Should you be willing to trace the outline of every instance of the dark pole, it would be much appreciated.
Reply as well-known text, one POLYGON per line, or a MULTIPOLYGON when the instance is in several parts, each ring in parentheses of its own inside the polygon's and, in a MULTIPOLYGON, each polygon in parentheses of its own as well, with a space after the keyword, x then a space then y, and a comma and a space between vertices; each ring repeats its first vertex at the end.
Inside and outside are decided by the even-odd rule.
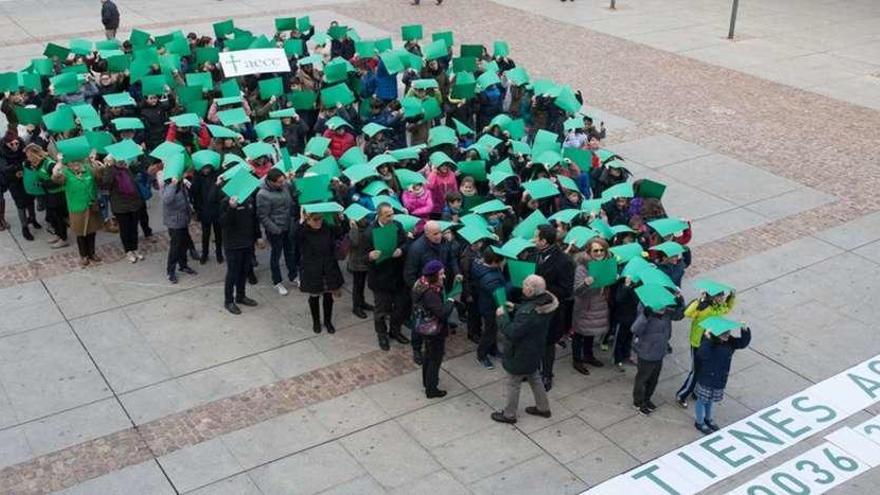
POLYGON ((732 10, 730 22, 730 26, 729 30, 728 39, 733 39, 734 35, 736 20, 738 8, 739 0, 733 0, 732 10))

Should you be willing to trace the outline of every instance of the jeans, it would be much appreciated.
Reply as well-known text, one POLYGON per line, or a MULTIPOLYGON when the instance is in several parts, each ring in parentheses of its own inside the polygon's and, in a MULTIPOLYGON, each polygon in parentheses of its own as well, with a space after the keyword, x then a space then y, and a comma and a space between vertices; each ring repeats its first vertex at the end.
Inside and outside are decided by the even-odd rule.
POLYGON ((483 317, 483 326, 477 351, 477 356, 480 360, 484 358, 489 354, 497 354, 497 323, 494 315, 489 317, 483 317))
POLYGON ((253 247, 235 249, 225 249, 227 269, 224 284, 224 304, 229 304, 235 301, 239 301, 246 297, 246 292, 247 278, 252 268, 253 247))
POLYGON ((119 213, 115 214, 119 228, 119 235, 125 252, 138 251, 138 218, 139 212, 128 212, 126 213, 119 213))
POLYGON ((283 254, 288 273, 288 277, 291 281, 296 278, 296 266, 294 260, 294 245, 289 232, 285 231, 279 234, 268 234, 268 239, 271 248, 270 253, 270 268, 273 285, 283 282, 280 269, 280 259, 283 254))
POLYGON ((166 271, 168 275, 175 273, 177 268, 182 268, 188 266, 187 257, 187 253, 189 234, 186 228, 168 229, 169 240, 170 238, 168 256, 166 266, 166 271))
POLYGON ((540 378, 539 373, 536 371, 527 375, 518 375, 508 374, 506 383, 507 399, 506 405, 503 411, 503 415, 507 418, 516 418, 518 408, 520 391, 523 378, 527 380, 534 396, 537 409, 542 412, 549 411, 549 403, 546 392, 540 378))
POLYGON ((656 388, 662 368, 663 361, 647 361, 639 358, 637 366, 637 373, 634 381, 633 394, 633 405, 640 407, 644 406, 646 402, 650 400, 656 388))
MULTIPOLYGON (((422 375, 423 385, 426 391, 430 392, 438 390, 439 378, 439 372, 443 357, 445 348, 445 336, 441 335, 435 335, 431 336, 422 336, 425 346, 425 350, 422 367, 422 375)), ((413 336, 417 335, 413 332, 413 336)))
POLYGON ((695 406, 695 420, 698 425, 704 425, 707 421, 712 423, 713 407, 714 403, 710 400, 697 399, 695 406))
POLYGON ((690 349, 691 353, 692 363, 691 369, 686 377, 684 382, 680 388, 676 393, 677 400, 682 401, 686 401, 691 394, 693 394, 696 384, 696 379, 699 369, 699 361, 696 356, 697 348, 691 347, 690 349))

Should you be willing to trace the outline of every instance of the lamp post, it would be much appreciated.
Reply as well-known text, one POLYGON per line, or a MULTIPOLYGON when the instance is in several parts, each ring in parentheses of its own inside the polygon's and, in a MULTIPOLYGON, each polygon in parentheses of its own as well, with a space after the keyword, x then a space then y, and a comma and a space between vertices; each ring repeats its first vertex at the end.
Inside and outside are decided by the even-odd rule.
POLYGON ((733 0, 732 8, 728 38, 732 40, 734 38, 734 34, 737 14, 738 8, 739 0, 733 0))

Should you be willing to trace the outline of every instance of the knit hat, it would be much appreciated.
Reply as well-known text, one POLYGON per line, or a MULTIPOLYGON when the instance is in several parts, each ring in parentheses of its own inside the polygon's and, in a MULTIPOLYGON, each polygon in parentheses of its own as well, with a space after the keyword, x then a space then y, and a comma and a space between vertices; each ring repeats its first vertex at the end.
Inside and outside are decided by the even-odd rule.
POLYGON ((422 275, 428 276, 436 274, 441 271, 444 267, 442 263, 438 260, 429 260, 424 266, 422 270, 422 275))

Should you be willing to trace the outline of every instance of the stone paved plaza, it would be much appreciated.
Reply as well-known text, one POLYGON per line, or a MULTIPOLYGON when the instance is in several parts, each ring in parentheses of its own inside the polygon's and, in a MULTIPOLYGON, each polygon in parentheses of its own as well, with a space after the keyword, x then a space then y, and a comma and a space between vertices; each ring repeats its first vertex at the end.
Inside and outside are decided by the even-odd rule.
MULTIPOLYGON (((99 233, 98 244, 103 263, 81 270, 74 247, 50 251, 43 231, 30 243, 20 239, 13 206, 6 212, 12 228, 0 234, 0 494, 311 494, 576 494, 702 436, 693 428, 692 412, 675 407, 673 394, 688 370, 687 321, 675 325, 672 357, 666 360, 656 398, 661 409, 647 418, 630 407, 634 366, 621 373, 606 366, 585 377, 573 371, 567 351, 559 355, 549 420, 523 415, 514 427, 493 423, 488 414, 504 404, 503 370, 482 370, 462 332, 450 339, 440 377, 448 397, 427 401, 407 345, 379 351, 371 321, 353 317, 347 291, 338 307, 336 335, 311 333, 305 295, 278 296, 268 281, 268 251, 259 251, 257 306, 234 318, 222 308, 223 266, 210 262, 172 287, 163 276, 168 240, 161 227, 161 206, 154 197, 149 208, 156 236, 146 243, 146 260, 133 266, 125 262, 116 234, 99 233)), ((729 424, 880 352, 880 298, 880 3, 875 0, 786 0, 771 3, 742 0, 737 41, 725 40, 730 2, 718 0, 620 0, 614 13, 601 0, 446 0, 440 8, 430 0, 415 8, 406 0, 323 1, 287 0, 119 0, 124 38, 133 27, 159 32, 178 28, 209 32, 212 23, 232 17, 244 28, 270 32, 274 16, 308 14, 319 27, 336 19, 368 37, 398 36, 400 24, 422 23, 427 32, 454 28, 457 39, 480 43, 509 40, 513 58, 533 72, 582 89, 589 109, 609 127, 605 146, 625 157, 636 177, 654 178, 669 185, 664 200, 669 213, 694 220, 693 264, 684 283, 688 298, 695 294, 688 281, 700 274, 738 287, 737 317, 749 322, 755 336, 751 348, 738 353, 718 422, 729 424)), ((40 53, 46 41, 102 36, 98 0, 1 0, 0 71, 17 70, 40 53)), ((723 493, 819 443, 814 437, 711 488, 707 493, 723 493)), ((876 494, 880 471, 874 470, 832 490, 836 494, 876 494)), ((880 411, 876 407, 856 414, 843 424, 855 424, 880 411)))

